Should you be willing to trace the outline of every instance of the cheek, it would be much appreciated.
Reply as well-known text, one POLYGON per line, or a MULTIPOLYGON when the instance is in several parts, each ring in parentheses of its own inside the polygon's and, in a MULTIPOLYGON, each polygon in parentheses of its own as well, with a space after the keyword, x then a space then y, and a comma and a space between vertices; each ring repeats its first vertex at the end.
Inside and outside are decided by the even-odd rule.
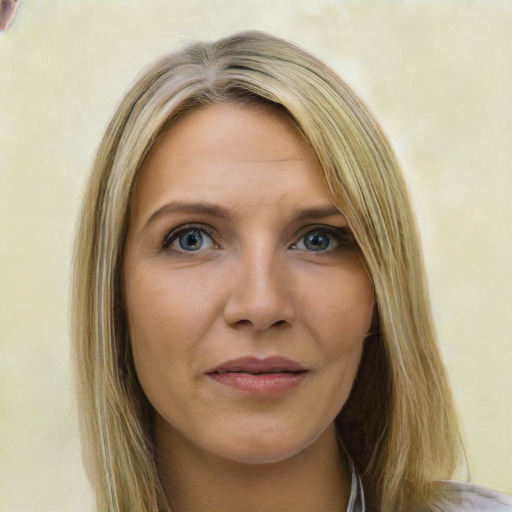
POLYGON ((319 387, 325 395, 326 401, 331 404, 336 413, 341 409, 349 395, 359 367, 363 350, 364 341, 370 328, 374 309, 374 295, 370 281, 362 265, 358 261, 325 275, 316 277, 316 292, 308 296, 308 318, 306 327, 322 353, 325 365, 319 383, 319 387))
POLYGON ((355 261, 345 267, 316 276, 314 280, 315 286, 309 288, 315 291, 304 296, 307 303, 303 308, 309 318, 308 328, 314 332, 314 338, 323 341, 327 350, 334 352, 341 353, 352 348, 353 343, 362 343, 370 327, 374 308, 374 293, 369 279, 360 261, 355 261))
POLYGON ((203 280, 203 286, 196 285, 201 276, 159 267, 147 262, 137 262, 130 266, 125 266, 125 284, 124 288, 130 338, 136 373, 143 390, 155 410, 169 421, 190 416, 190 407, 200 399, 194 393, 194 387, 184 387, 184 383, 200 373, 201 363, 201 350, 199 346, 215 315, 215 283, 203 280))
POLYGON ((165 326, 172 329, 166 332, 171 333, 176 330, 190 332, 196 330, 199 326, 198 319, 205 317, 212 304, 211 295, 214 291, 216 285, 204 279, 200 273, 183 272, 161 269, 153 265, 141 263, 133 265, 125 273, 125 301, 131 326, 153 331, 165 326))
POLYGON ((137 372, 142 384, 147 374, 159 373, 178 375, 198 362, 193 357, 195 348, 215 316, 215 283, 203 280, 203 286, 196 286, 197 280, 201 281, 201 276, 169 271, 163 272, 143 263, 130 265, 125 272, 125 301, 127 312, 130 336, 137 372))

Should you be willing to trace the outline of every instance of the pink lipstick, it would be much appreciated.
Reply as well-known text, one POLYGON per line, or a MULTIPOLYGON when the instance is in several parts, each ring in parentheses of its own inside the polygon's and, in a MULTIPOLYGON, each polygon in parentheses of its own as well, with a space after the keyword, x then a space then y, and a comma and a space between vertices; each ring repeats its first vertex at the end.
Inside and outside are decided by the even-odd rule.
POLYGON ((275 356, 263 359, 252 357, 244 357, 224 362, 207 372, 208 377, 223 385, 239 390, 255 394, 268 395, 276 394, 292 388, 301 383, 307 373, 308 369, 296 362, 287 358, 275 356))

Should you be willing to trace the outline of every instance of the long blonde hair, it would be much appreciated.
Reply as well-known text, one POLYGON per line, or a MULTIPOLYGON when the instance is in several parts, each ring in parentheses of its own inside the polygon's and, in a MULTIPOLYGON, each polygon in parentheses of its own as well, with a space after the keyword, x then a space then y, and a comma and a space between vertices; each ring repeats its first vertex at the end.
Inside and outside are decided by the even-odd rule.
POLYGON ((462 446, 449 387, 436 345, 416 231, 403 178, 389 144, 372 115, 351 90, 330 68, 293 44, 260 32, 243 32, 209 44, 197 43, 158 61, 141 76, 123 98, 100 145, 83 202, 75 243, 72 318, 76 379, 85 465, 96 494, 98 509, 112 511, 170 511, 156 471, 152 434, 153 412, 137 380, 132 359, 122 296, 122 257, 128 221, 128 207, 133 187, 145 156, 166 127, 197 106, 223 102, 259 101, 275 104, 290 115, 319 160, 335 202, 345 214, 358 243, 374 287, 377 304, 373 332, 366 341, 360 369, 347 403, 336 419, 338 433, 360 473, 370 507, 385 512, 437 509, 440 499, 434 479, 450 477, 457 465, 462 446))

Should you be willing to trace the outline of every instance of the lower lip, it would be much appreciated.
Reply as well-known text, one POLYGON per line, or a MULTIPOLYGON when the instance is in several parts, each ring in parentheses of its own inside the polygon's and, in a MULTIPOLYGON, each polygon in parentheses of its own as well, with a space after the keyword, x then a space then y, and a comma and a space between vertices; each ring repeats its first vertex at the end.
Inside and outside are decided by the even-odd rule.
POLYGON ((239 390, 255 394, 268 395, 272 395, 280 393, 295 387, 301 383, 305 376, 306 372, 299 373, 277 373, 256 375, 244 373, 227 373, 221 374, 211 373, 207 374, 208 377, 226 386, 239 390))

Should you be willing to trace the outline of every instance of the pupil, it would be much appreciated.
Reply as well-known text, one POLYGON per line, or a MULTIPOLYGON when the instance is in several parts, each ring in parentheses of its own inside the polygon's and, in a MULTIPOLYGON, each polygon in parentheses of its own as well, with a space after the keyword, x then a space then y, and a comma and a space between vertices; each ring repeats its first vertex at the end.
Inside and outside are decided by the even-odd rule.
POLYGON ((193 250, 191 251, 198 250, 202 245, 202 235, 196 230, 192 230, 183 235, 179 238, 179 242, 182 249, 187 250, 193 250))
POLYGON ((324 250, 328 248, 329 244, 329 240, 328 236, 322 235, 320 232, 316 231, 307 236, 305 240, 305 245, 307 249, 312 250, 324 250))

